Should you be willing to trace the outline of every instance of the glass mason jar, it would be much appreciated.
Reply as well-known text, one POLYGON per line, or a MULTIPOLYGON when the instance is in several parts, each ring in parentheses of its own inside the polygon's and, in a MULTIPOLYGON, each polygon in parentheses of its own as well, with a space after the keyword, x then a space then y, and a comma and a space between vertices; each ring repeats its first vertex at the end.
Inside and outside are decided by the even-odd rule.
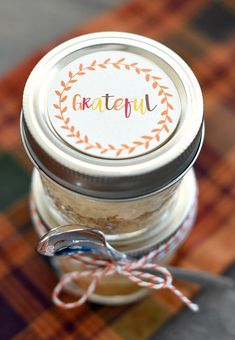
MULTIPOLYGON (((197 185, 195 176, 193 170, 190 170, 182 180, 178 195, 178 199, 171 212, 170 217, 163 223, 163 227, 161 231, 156 228, 149 229, 140 235, 136 234, 133 238, 111 240, 110 242, 114 247, 135 259, 138 259, 148 254, 155 249, 159 249, 158 257, 154 259, 158 264, 165 265, 171 262, 176 252, 189 233, 193 226, 196 214, 197 202, 197 185), (167 247, 162 246, 167 242, 167 247)), ((89 298, 89 300, 97 303, 110 304, 121 304, 133 302, 149 293, 148 289, 141 288, 127 278, 118 274, 101 278, 99 281, 94 293, 89 298)), ((44 199, 44 192, 42 183, 39 172, 35 169, 33 173, 32 182, 31 213, 34 226, 40 238, 49 230, 58 227, 58 221, 51 213, 47 203, 44 199)), ((52 264, 59 276, 70 272, 83 270, 77 262, 72 259, 58 257, 51 260, 52 264)), ((91 282, 91 278, 87 277, 79 279, 79 282, 71 284, 66 287, 67 291, 81 295, 91 282)))
MULTIPOLYGON (((85 228, 95 228, 102 231, 110 242, 119 249, 139 256, 159 246, 180 228, 192 209, 188 206, 187 197, 183 199, 182 192, 187 192, 190 203, 195 205, 196 185, 192 172, 188 172, 198 156, 203 140, 203 106, 201 90, 195 77, 190 69, 179 56, 163 45, 150 39, 133 34, 116 32, 101 32, 78 37, 61 44, 46 55, 33 70, 25 86, 21 119, 21 133, 24 146, 36 169, 33 176, 32 195, 37 215, 36 219, 41 227, 35 226, 41 235, 43 225, 49 228, 67 224, 77 224, 85 228), (175 221, 175 216, 179 216, 179 222, 175 221), (179 214, 180 208, 185 212, 179 214)), ((53 260, 60 272, 65 272, 74 269, 74 263, 67 259, 53 260)), ((105 286, 111 286, 111 276, 105 286)), ((162 261, 167 260, 167 256, 163 256, 162 261)))

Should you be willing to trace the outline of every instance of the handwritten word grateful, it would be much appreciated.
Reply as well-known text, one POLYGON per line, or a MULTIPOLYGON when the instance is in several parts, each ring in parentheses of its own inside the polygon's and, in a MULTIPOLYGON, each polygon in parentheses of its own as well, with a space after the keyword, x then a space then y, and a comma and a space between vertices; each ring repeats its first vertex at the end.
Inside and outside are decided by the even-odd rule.
POLYGON ((158 104, 154 105, 150 105, 150 99, 148 94, 146 94, 141 98, 132 98, 134 99, 120 97, 116 97, 107 93, 100 97, 93 98, 87 97, 83 97, 78 93, 73 96, 72 103, 72 107, 74 111, 84 111, 88 109, 92 109, 94 111, 103 112, 107 110, 110 111, 114 110, 115 111, 124 111, 125 118, 129 118, 133 112, 139 112, 140 114, 144 114, 148 111, 152 111, 156 108, 158 104))

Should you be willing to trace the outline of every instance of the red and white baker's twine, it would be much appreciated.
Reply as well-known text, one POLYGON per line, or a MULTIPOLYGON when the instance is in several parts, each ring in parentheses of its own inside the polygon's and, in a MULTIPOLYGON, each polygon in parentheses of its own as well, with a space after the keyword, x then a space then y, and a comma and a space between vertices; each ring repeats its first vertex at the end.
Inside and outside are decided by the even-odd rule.
MULTIPOLYGON (((181 242, 188 233, 192 226, 192 220, 194 216, 193 208, 184 223, 174 235, 158 248, 152 251, 138 260, 123 260, 119 262, 115 262, 107 260, 100 260, 82 255, 74 255, 68 256, 68 260, 77 261, 81 271, 75 271, 64 274, 54 289, 52 297, 55 304, 65 309, 71 309, 80 306, 86 302, 94 291, 98 282, 102 277, 109 276, 116 274, 122 275, 127 277, 132 281, 142 287, 157 290, 167 288, 173 292, 177 297, 189 307, 192 311, 197 312, 199 309, 198 305, 193 303, 180 291, 172 283, 173 279, 172 274, 165 268, 149 261, 155 261, 164 255, 181 242), (61 292, 71 283, 84 277, 91 277, 92 279, 87 289, 78 300, 70 303, 64 302, 59 297, 61 292), (156 271, 154 275, 147 271, 156 271)), ((44 234, 46 229, 39 217, 32 198, 30 203, 32 217, 39 234, 44 234)))

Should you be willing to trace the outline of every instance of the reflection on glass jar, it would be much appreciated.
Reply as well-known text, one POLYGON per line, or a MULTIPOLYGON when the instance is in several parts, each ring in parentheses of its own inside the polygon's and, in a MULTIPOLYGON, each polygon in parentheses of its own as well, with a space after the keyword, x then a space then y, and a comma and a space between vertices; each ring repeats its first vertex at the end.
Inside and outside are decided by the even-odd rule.
POLYGON ((161 228, 162 222, 166 219, 174 204, 177 197, 177 192, 180 181, 159 193, 152 194, 148 196, 139 197, 135 199, 113 200, 103 200, 98 198, 94 198, 76 193, 63 187, 42 174, 41 178, 48 206, 52 215, 62 224, 69 223, 77 223, 82 226, 90 228, 96 228, 108 235, 115 235, 121 237, 125 234, 140 232, 148 229, 152 227, 161 228))

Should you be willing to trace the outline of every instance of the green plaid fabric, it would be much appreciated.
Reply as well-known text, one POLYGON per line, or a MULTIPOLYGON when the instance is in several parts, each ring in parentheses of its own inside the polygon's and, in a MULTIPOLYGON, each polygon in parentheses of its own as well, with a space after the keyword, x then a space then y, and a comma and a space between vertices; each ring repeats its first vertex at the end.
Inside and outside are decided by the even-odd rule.
MULTIPOLYGON (((196 166, 200 189, 199 215, 194 230, 179 252, 176 261, 177 265, 208 270, 213 273, 220 273, 233 264, 235 259, 235 211, 234 207, 235 185, 235 136, 234 129, 235 123, 234 104, 235 46, 234 32, 235 28, 235 13, 234 2, 227 0, 221 1, 197 0, 193 1, 179 0, 158 1, 154 0, 136 0, 99 17, 47 47, 21 64, 0 80, 0 232, 0 339, 54 339, 58 338, 75 339, 139 339, 156 338, 161 326, 182 310, 182 304, 170 293, 166 291, 157 292, 137 303, 126 306, 110 307, 87 304, 76 310, 64 311, 54 306, 51 300, 51 292, 57 281, 55 274, 46 261, 33 250, 38 240, 29 217, 28 196, 30 181, 31 165, 23 149, 19 135, 19 120, 23 87, 31 69, 45 52, 60 42, 77 35, 96 31, 111 30, 132 32, 148 36, 165 44, 174 50, 186 60, 194 71, 202 87, 205 100, 206 130, 206 139, 204 147, 196 166)), ((176 284, 190 297, 198 289, 193 284, 176 284)))

